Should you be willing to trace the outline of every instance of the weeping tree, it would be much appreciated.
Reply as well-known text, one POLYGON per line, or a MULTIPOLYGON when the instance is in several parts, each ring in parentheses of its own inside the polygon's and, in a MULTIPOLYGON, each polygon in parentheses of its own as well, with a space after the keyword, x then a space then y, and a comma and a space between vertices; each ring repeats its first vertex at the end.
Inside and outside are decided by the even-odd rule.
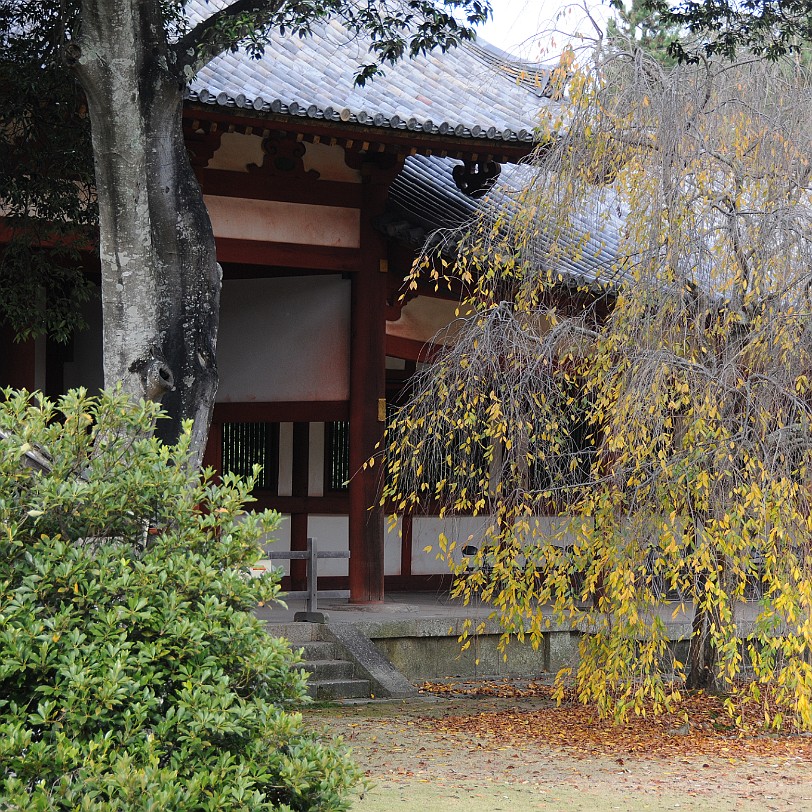
MULTIPOLYGON (((315 23, 336 16, 354 32, 367 34, 371 41, 369 63, 359 66, 358 80, 363 82, 388 63, 438 47, 444 50, 473 37, 473 26, 491 14, 487 0, 378 0, 363 4, 342 0, 59 0, 0 0, 0 93, 0 145, 3 213, 16 233, 2 264, 4 299, 0 312, 22 334, 46 330, 61 338, 77 324, 75 304, 87 293, 63 223, 98 228, 104 331, 104 385, 122 384, 128 395, 162 401, 171 418, 162 430, 168 440, 177 438, 183 419, 194 419, 192 462, 202 457, 217 385, 215 357, 221 276, 210 221, 187 155, 180 121, 184 87, 195 72, 223 51, 244 47, 255 57, 261 54, 273 30, 306 37, 315 23), (53 307, 44 320, 26 317, 38 309, 24 303, 44 288, 53 307)), ((93 233, 80 232, 80 242, 93 242, 93 233)))
POLYGON ((779 726, 788 712, 804 728, 812 727, 810 503, 812 316, 812 202, 810 195, 812 88, 809 75, 795 63, 702 63, 669 71, 639 51, 633 56, 615 55, 570 77, 567 119, 542 122, 543 148, 493 193, 458 240, 454 266, 428 252, 412 276, 454 277, 465 293, 457 330, 414 381, 411 397, 389 426, 383 451, 389 469, 382 500, 397 512, 431 509, 446 517, 472 515, 481 518, 480 538, 439 537, 439 551, 455 574, 454 595, 491 604, 505 632, 538 645, 552 618, 582 630, 577 671, 559 673, 560 686, 573 675, 580 698, 620 717, 650 701, 658 710, 677 698, 683 685, 727 692, 737 701, 763 701, 766 721, 779 726), (669 642, 676 626, 688 631, 689 645, 682 650, 669 642))

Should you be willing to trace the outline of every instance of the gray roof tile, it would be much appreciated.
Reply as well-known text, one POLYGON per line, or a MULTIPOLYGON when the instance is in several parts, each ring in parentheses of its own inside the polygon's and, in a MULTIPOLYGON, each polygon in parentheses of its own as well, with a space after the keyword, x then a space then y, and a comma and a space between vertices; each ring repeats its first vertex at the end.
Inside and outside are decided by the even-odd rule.
MULTIPOLYGON (((437 51, 385 67, 385 73, 360 88, 353 83, 358 66, 370 60, 368 38, 350 33, 336 18, 313 27, 313 36, 303 38, 274 34, 262 58, 256 60, 241 52, 222 54, 203 68, 187 90, 189 99, 225 107, 242 107, 299 116, 355 123, 373 127, 386 127, 450 135, 529 142, 541 108, 559 106, 543 94, 550 71, 542 66, 520 62, 484 42, 465 43, 445 53, 437 51)), ((224 0, 190 0, 187 7, 193 16, 204 17, 216 10, 224 0)))
MULTIPOLYGON (((188 90, 188 97, 205 104, 269 111, 283 114, 419 132, 530 143, 541 107, 558 112, 559 103, 544 96, 548 73, 539 65, 523 64, 486 43, 465 43, 446 53, 435 52, 385 68, 386 72, 363 87, 354 86, 354 77, 359 65, 369 60, 369 40, 353 35, 335 19, 314 28, 313 36, 306 38, 273 36, 264 57, 256 61, 241 52, 222 54, 202 70, 188 90)), ((454 159, 417 155, 408 157, 402 170, 390 189, 387 211, 378 219, 377 226, 392 236, 420 246, 431 232, 464 225, 481 207, 509 214, 517 207, 516 191, 531 181, 535 169, 526 165, 505 165, 496 183, 486 197, 476 201, 458 189, 453 178, 454 159)), ((560 262, 560 271, 571 283, 604 284, 623 280, 616 268, 621 215, 615 213, 610 190, 597 190, 592 204, 574 215, 570 235, 561 235, 576 245, 588 234, 586 251, 560 262)), ((216 10, 226 0, 190 0, 186 8, 201 18, 216 10)), ((536 263, 543 267, 548 238, 543 223, 530 249, 536 263)))
MULTIPOLYGON (((387 211, 377 223, 378 228, 392 236, 420 246, 434 232, 465 225, 482 208, 507 219, 516 212, 518 192, 531 183, 540 170, 528 164, 503 165, 501 175, 487 195, 479 200, 471 198, 457 188, 452 175, 453 169, 459 162, 449 158, 415 155, 407 158, 402 170, 391 186, 387 211)), ((581 210, 573 213, 569 230, 558 237, 573 248, 581 245, 583 249, 557 256, 556 267, 570 284, 603 286, 628 281, 623 271, 617 266, 620 233, 623 219, 612 188, 597 188, 581 210)), ((545 267, 550 237, 544 223, 539 223, 537 233, 524 250, 531 252, 535 266, 545 267)))

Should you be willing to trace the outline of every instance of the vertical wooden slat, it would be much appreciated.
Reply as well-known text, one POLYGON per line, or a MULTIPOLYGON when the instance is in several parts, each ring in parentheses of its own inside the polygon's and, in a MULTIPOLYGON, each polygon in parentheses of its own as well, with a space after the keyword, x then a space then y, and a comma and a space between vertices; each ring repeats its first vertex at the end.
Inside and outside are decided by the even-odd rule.
POLYGON ((341 492, 348 490, 349 470, 349 425, 347 421, 333 421, 325 424, 325 471, 324 488, 325 492, 341 492))
POLYGON ((254 423, 219 423, 215 421, 212 425, 218 427, 218 434, 210 433, 210 439, 204 459, 221 471, 227 471, 246 477, 252 475, 254 464, 260 464, 261 470, 255 485, 255 489, 276 493, 278 489, 279 465, 279 424, 270 422, 254 423), (219 450, 219 456, 215 455, 214 442, 219 450))

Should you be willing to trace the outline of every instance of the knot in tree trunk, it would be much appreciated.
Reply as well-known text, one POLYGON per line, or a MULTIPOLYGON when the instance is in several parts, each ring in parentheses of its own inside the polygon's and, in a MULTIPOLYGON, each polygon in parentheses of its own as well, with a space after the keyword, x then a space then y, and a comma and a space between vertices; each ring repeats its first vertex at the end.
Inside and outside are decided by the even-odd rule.
POLYGON ((159 350, 153 349, 148 359, 140 359, 131 364, 130 371, 139 374, 144 398, 150 400, 158 402, 168 392, 174 390, 175 386, 173 372, 162 356, 159 350))

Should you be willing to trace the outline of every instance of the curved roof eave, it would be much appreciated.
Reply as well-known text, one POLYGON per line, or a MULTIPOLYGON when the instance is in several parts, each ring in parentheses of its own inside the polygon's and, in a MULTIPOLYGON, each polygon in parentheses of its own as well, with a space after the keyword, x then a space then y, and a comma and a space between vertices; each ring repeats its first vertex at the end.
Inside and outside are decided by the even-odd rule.
MULTIPOLYGON (((445 52, 435 50, 386 66, 384 71, 361 87, 354 82, 360 66, 370 61, 371 40, 346 28, 334 18, 315 24, 309 37, 272 35, 263 55, 258 60, 241 51, 222 53, 202 68, 187 90, 187 101, 243 115, 273 115, 336 125, 349 125, 381 134, 387 131, 452 141, 480 140, 508 147, 532 148, 542 109, 559 116, 563 103, 552 98, 551 69, 545 65, 523 62, 484 42, 464 42, 445 52)), ((225 0, 188 0, 187 9, 193 17, 206 18, 225 0)))

